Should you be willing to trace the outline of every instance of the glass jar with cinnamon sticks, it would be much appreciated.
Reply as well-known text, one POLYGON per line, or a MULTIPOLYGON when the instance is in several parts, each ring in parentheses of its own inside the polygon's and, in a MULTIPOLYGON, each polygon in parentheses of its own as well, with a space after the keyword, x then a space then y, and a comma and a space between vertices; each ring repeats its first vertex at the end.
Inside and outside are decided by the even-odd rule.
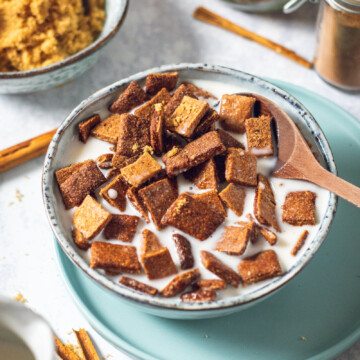
POLYGON ((346 90, 355 91, 360 90, 360 0, 322 0, 320 6, 317 23, 317 47, 315 55, 314 64, 316 71, 324 80, 333 85, 346 90))

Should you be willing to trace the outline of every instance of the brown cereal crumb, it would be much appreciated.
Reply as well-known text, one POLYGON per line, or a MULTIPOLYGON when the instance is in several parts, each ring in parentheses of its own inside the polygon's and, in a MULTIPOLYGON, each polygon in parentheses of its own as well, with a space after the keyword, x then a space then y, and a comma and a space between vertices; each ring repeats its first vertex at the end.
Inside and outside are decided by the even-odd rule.
POLYGON ((216 165, 213 158, 197 166, 192 168, 184 174, 185 178, 193 182, 198 189, 212 189, 217 190, 218 186, 218 181, 216 165))
POLYGON ((144 268, 146 274, 149 280, 159 279, 178 273, 175 264, 174 264, 169 251, 168 248, 161 248, 161 249, 146 253, 142 257, 142 261, 144 268))
POLYGON ((142 199, 139 195, 138 193, 138 189, 134 187, 132 187, 127 190, 126 194, 129 200, 134 207, 145 219, 148 224, 150 221, 149 214, 148 216, 148 211, 142 199))
POLYGON ((304 245, 307 238, 309 234, 309 233, 306 229, 301 235, 298 240, 291 252, 292 255, 294 256, 298 255, 297 254, 301 249, 304 245))
POLYGON ((98 269, 103 269, 113 274, 126 273, 130 273, 139 274, 141 271, 141 267, 137 256, 136 247, 128 245, 120 245, 97 241, 94 241, 90 249, 91 256, 90 260, 90 264, 91 268, 98 269))
POLYGON ((110 107, 109 110, 114 113, 122 114, 130 111, 137 106, 141 105, 143 103, 148 100, 148 96, 145 92, 136 82, 132 81, 127 88, 110 107))
POLYGON ((184 273, 182 273, 176 276, 167 284, 165 288, 160 291, 161 295, 166 298, 175 296, 184 291, 185 289, 199 278, 200 278, 200 273, 198 269, 197 268, 184 273))
POLYGON ((174 241, 177 252, 179 258, 180 264, 181 269, 184 270, 192 268, 194 265, 194 260, 193 255, 191 249, 191 245, 188 239, 187 239, 183 236, 179 234, 173 234, 172 237, 174 241))
POLYGON ((238 269, 239 273, 244 285, 246 285, 258 282, 282 275, 282 271, 276 254, 273 250, 267 250, 259 253, 243 261, 239 264, 238 269))
POLYGON ((139 222, 140 218, 136 216, 127 215, 123 215, 113 214, 111 220, 105 228, 104 231, 104 235, 106 239, 113 239, 120 240, 124 242, 132 242, 135 235, 137 226, 139 222))
POLYGON ((124 276, 122 276, 119 282, 119 283, 123 285, 131 288, 138 291, 145 293, 149 295, 154 296, 157 294, 158 290, 155 288, 131 278, 124 276))
POLYGON ((238 133, 245 133, 245 120, 251 117, 256 99, 251 97, 236 95, 223 95, 221 99, 220 118, 220 123, 222 127, 226 130, 232 131, 238 133))
POLYGON ((245 191, 242 186, 232 183, 230 183, 219 195, 221 199, 225 204, 228 208, 229 208, 238 216, 242 216, 244 208, 245 198, 246 194, 245 191))
MULTIPOLYGON (((200 290, 186 293, 182 295, 181 296, 181 301, 186 302, 206 302, 213 301, 216 297, 216 295, 215 291, 204 289, 205 290, 200 290)), ((206 338, 210 337, 207 335, 205 335, 206 338)))
POLYGON ((315 206, 316 194, 310 191, 298 191, 286 194, 285 202, 282 208, 283 208, 282 220, 294 226, 312 225, 316 225, 315 216, 315 206))
POLYGON ((121 211, 126 211, 126 192, 129 187, 128 186, 122 176, 123 175, 118 175, 107 185, 101 189, 99 193, 101 197, 102 197, 111 205, 121 211))
POLYGON ((88 240, 84 238, 84 237, 80 231, 76 229, 73 229, 72 234, 72 235, 74 242, 77 246, 78 247, 83 250, 87 250, 90 248, 91 244, 88 240))
POLYGON ((199 290, 197 289, 204 290, 222 290, 226 289, 226 283, 224 280, 218 279, 201 279, 194 284, 194 289, 199 290))
POLYGON ((147 76, 146 81, 146 92, 152 95, 156 94, 159 91, 163 88, 165 88, 169 91, 173 90, 176 86, 178 78, 178 73, 176 72, 173 72, 169 73, 152 73, 147 76))
POLYGON ((85 143, 86 143, 89 137, 90 133, 91 130, 97 125, 101 122, 101 118, 97 113, 86 120, 83 121, 78 124, 79 136, 79 140, 85 143))
POLYGON ((222 262, 210 252, 202 250, 201 253, 201 260, 204 267, 226 282, 234 287, 238 287, 241 281, 239 275, 233 270, 222 262))
POLYGON ((117 114, 113 114, 108 117, 104 120, 102 121, 91 130, 91 135, 103 141, 104 141, 108 142, 112 144, 116 144, 118 140, 118 137, 121 124, 121 116, 117 114))
POLYGON ((246 249, 251 236, 251 229, 246 226, 240 227, 230 226, 226 226, 224 234, 222 235, 222 239, 217 243, 216 250, 221 252, 225 252, 229 255, 242 255, 246 249))
POLYGON ((272 141, 271 124, 271 117, 267 116, 263 116, 256 118, 250 118, 245 121, 246 128, 248 151, 256 156, 268 156, 273 155, 274 149, 272 141))
POLYGON ((22 202, 22 200, 24 196, 18 189, 16 189, 15 193, 16 199, 17 197, 18 202, 22 202))
POLYGON ((107 211, 95 200, 88 194, 80 206, 75 210, 73 217, 73 221, 74 227, 82 233, 83 237, 87 240, 93 239, 96 235, 100 233, 111 220, 111 214, 107 211))
POLYGON ((23 294, 19 292, 13 297, 13 301, 14 300, 20 303, 27 303, 28 301, 23 295, 23 294))

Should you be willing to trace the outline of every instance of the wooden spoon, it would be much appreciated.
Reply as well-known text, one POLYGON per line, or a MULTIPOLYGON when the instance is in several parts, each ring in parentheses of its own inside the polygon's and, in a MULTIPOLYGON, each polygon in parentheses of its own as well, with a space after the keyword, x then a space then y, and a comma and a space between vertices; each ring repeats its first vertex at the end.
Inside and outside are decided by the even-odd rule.
POLYGON ((298 128, 288 115, 279 107, 267 98, 256 94, 248 93, 242 93, 238 95, 255 97, 260 102, 260 114, 271 114, 276 123, 278 140, 278 162, 275 170, 271 176, 279 178, 307 180, 328 190, 359 207, 360 207, 360 188, 336 176, 325 169, 320 165, 314 156, 298 128))

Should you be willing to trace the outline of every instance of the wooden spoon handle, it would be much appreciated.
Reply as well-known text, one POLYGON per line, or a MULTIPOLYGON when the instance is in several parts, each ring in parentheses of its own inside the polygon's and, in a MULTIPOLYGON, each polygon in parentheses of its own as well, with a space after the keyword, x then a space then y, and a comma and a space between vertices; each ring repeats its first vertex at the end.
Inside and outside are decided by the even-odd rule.
POLYGON ((13 146, 4 150, 0 151, 0 173, 12 168, 46 153, 48 147, 51 141, 57 130, 56 129, 46 133, 13 146))

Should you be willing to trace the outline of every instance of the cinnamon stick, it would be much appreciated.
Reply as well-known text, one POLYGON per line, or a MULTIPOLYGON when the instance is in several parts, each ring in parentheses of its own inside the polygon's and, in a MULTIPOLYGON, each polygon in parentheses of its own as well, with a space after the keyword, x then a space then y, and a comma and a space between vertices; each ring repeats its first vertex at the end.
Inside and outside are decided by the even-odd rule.
POLYGON ((312 68, 312 63, 297 54, 293 51, 283 46, 250 31, 210 11, 205 8, 200 6, 195 10, 193 14, 194 18, 219 27, 232 32, 236 34, 246 38, 270 49, 294 61, 307 68, 312 68))
POLYGON ((37 157, 43 154, 45 154, 51 141, 57 130, 56 129, 46 133, 23 142, 6 149, 0 151, 0 173, 10 169, 21 164, 37 157))

